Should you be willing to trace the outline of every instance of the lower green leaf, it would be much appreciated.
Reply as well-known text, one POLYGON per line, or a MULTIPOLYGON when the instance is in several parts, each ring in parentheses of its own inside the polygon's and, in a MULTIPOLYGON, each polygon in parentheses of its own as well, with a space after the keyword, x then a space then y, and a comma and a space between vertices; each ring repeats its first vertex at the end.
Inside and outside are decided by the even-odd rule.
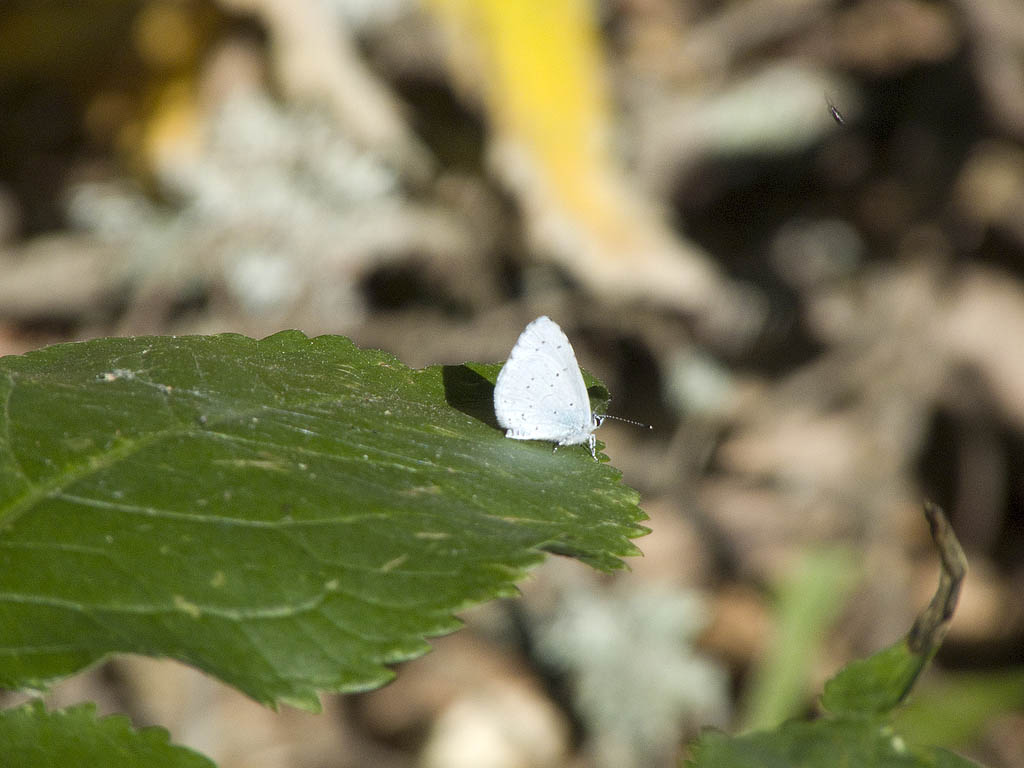
POLYGON ((94 704, 85 704, 62 710, 47 711, 39 700, 18 708, 0 711, 0 754, 4 768, 68 768, 72 766, 102 766, 108 768, 215 768, 210 760, 186 748, 170 744, 167 731, 156 726, 135 730, 126 716, 96 717, 94 704))
POLYGON ((884 718, 860 718, 824 719, 813 722, 790 722, 773 731, 753 733, 736 737, 713 731, 705 732, 694 747, 691 759, 686 764, 695 768, 835 768, 842 765, 851 768, 978 768, 975 764, 950 752, 931 748, 919 749, 908 746, 904 740, 893 732, 884 718))
POLYGON ((822 702, 828 714, 814 722, 789 722, 772 731, 762 731, 735 737, 713 731, 706 731, 695 744, 688 764, 694 768, 859 768, 969 768, 975 764, 951 752, 933 747, 914 747, 892 729, 890 712, 904 699, 938 647, 951 618, 966 569, 965 557, 944 515, 936 505, 926 504, 925 511, 943 566, 937 591, 928 607, 923 610, 904 639, 866 659, 852 662, 827 683, 822 702))
POLYGON ((852 662, 827 683, 822 698, 822 707, 835 714, 847 713, 864 714, 890 712, 906 697, 917 679, 940 645, 954 611, 962 581, 966 574, 966 558, 943 512, 937 505, 927 503, 924 509, 934 541, 939 551, 942 568, 938 587, 930 603, 919 615, 905 638, 866 659, 852 662))

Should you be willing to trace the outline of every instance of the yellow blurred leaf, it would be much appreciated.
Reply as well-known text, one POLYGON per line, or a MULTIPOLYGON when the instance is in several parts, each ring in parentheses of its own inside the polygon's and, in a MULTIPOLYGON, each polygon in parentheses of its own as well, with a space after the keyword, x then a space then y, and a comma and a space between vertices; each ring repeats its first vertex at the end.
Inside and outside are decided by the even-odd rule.
POLYGON ((630 188, 614 157, 609 138, 611 127, 603 60, 593 6, 585 0, 426 0, 452 35, 451 66, 461 84, 477 88, 483 94, 496 135, 493 156, 504 178, 519 193, 533 238, 580 281, 609 296, 623 298, 653 298, 692 308, 712 300, 717 275, 700 252, 679 242, 663 225, 651 204, 630 188))

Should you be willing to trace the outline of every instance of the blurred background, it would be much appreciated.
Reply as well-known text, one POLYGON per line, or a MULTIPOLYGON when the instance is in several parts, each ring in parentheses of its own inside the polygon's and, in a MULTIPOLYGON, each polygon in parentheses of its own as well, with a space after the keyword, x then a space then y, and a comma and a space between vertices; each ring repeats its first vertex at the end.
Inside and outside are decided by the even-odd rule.
POLYGON ((703 725, 741 731, 812 713, 821 684, 844 663, 897 640, 935 590, 938 565, 919 506, 926 496, 947 509, 971 568, 947 641, 898 723, 910 739, 952 747, 995 768, 1024 767, 1024 3, 1011 0, 6 0, 0 7, 0 355, 91 336, 236 332, 258 337, 286 328, 337 334, 393 352, 409 365, 503 360, 526 322, 547 313, 570 335, 582 363, 613 392, 612 413, 653 424, 652 432, 610 422, 598 433, 652 519, 631 573, 602 578, 577 563, 554 557, 522 585, 523 597, 467 611, 465 630, 434 642, 434 653, 399 668, 397 682, 374 693, 324 697, 324 715, 266 711, 220 684, 170 662, 123 658, 68 681, 48 697, 54 706, 91 698, 141 724, 158 723, 226 768, 671 766, 703 725))

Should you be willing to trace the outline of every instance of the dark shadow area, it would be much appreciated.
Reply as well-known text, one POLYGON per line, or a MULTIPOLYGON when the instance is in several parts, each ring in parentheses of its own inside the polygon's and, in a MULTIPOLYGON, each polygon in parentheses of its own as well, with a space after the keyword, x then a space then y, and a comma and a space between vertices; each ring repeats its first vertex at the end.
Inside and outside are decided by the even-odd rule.
POLYGON ((496 429, 501 429, 497 423, 494 410, 494 385, 480 373, 463 364, 442 366, 442 377, 446 402, 452 407, 496 429))

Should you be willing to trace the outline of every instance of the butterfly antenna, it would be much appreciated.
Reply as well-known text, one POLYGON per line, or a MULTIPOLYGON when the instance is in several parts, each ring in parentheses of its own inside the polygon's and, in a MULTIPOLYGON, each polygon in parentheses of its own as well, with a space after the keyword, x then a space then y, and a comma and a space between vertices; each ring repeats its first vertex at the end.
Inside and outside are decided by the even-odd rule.
POLYGON ((603 414, 594 414, 600 422, 606 419, 612 419, 632 424, 636 426, 653 430, 653 426, 648 424, 626 418, 603 414))

